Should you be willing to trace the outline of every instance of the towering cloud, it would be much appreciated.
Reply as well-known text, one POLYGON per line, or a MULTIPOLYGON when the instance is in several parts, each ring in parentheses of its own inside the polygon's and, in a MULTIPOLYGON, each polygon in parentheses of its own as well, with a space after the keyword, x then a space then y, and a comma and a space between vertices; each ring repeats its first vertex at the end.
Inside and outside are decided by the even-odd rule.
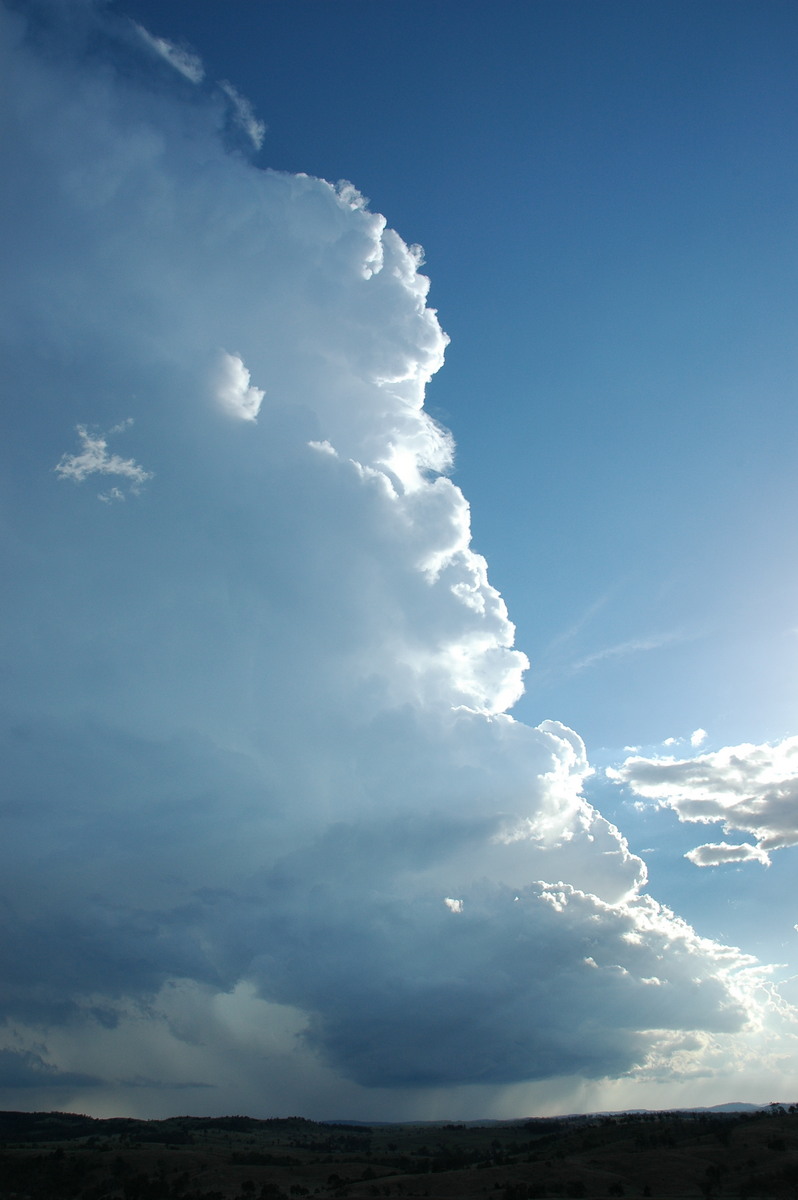
POLYGON ((483 559, 470 548, 469 505, 448 476, 453 440, 423 409, 425 383, 442 364, 446 338, 428 302, 421 260, 351 186, 257 168, 228 136, 228 99, 257 143, 258 119, 234 89, 206 85, 198 58, 88 3, 2 11, 3 163, 13 187, 3 222, 2 381, 9 433, 4 442, 2 743, 6 780, 3 897, 4 1100, 25 1083, 36 1102, 78 1103, 153 1112, 164 1088, 203 1088, 178 1104, 208 1109, 212 1045, 256 1080, 261 1111, 279 1111, 292 1072, 291 1107, 311 1111, 330 1080, 403 1090, 409 1112, 417 1089, 656 1070, 674 1053, 763 1019, 757 975, 745 955, 705 940, 645 893, 645 865, 580 792, 588 767, 580 737, 554 720, 532 729, 509 716, 528 664, 483 559))

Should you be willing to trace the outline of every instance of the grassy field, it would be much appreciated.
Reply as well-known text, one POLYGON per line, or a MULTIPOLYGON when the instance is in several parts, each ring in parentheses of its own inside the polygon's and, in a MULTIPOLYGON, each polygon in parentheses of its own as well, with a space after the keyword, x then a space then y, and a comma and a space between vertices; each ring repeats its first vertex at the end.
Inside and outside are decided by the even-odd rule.
POLYGON ((489 1124, 325 1125, 298 1118, 257 1120, 245 1117, 205 1118, 180 1117, 162 1121, 101 1120, 65 1113, 0 1113, 0 1199, 7 1200, 273 1200, 392 1197, 437 1200, 534 1200, 550 1197, 579 1200, 649 1197, 653 1200, 793 1198, 798 1194, 798 1112, 776 1110, 753 1114, 660 1113, 523 1120, 489 1124))

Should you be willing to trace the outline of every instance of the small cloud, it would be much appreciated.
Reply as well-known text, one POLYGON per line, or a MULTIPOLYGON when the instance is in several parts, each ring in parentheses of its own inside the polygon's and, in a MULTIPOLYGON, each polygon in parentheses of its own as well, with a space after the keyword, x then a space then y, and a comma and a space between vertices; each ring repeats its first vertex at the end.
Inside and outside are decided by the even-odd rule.
POLYGON ((166 39, 152 35, 144 27, 133 21, 135 28, 142 39, 149 48, 189 81, 198 85, 204 77, 204 68, 200 57, 185 46, 179 46, 166 39))
MULTIPOLYGON (((82 446, 77 454, 64 453, 54 469, 59 478, 81 483, 94 474, 115 476, 128 481, 130 493, 137 493, 145 482, 153 477, 153 473, 148 471, 131 458, 125 459, 108 451, 107 437, 125 431, 133 423, 131 418, 113 427, 107 434, 89 432, 85 425, 75 426, 82 446)), ((107 503, 125 497, 120 487, 112 487, 109 492, 99 494, 99 498, 107 503)))
POLYGON ((217 379, 216 396, 221 405, 231 414, 243 420, 256 421, 265 393, 262 389, 250 385, 251 376, 240 357, 224 352, 217 379))
POLYGON ((118 501, 125 501, 125 494, 117 487, 113 487, 107 492, 98 494, 98 498, 105 503, 112 503, 118 501))
POLYGON ((705 741, 708 735, 706 730, 702 728, 698 728, 690 735, 690 742, 693 747, 698 747, 705 741))
POLYGON ((667 737, 662 743, 663 746, 669 747, 674 745, 677 743, 677 739, 674 737, 667 737))
POLYGON ((463 899, 455 899, 447 897, 444 900, 445 905, 454 913, 463 913, 463 899))
POLYGON ((769 855, 759 847, 748 843, 733 845, 725 842, 704 844, 688 852, 683 856, 695 865, 701 867, 714 866, 724 863, 757 862, 769 867, 771 861, 769 855))
POLYGON ((227 81, 222 80, 219 84, 220 88, 228 98, 232 107, 232 113, 234 122, 247 136, 257 150, 261 149, 267 127, 265 123, 256 117, 253 107, 249 101, 237 91, 235 87, 227 81))

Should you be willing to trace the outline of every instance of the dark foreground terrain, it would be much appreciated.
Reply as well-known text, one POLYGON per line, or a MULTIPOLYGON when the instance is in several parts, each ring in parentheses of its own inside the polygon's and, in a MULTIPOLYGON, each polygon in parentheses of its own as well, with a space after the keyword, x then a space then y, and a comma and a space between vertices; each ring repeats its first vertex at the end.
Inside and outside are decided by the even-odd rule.
POLYGON ((366 1197, 515 1200, 538 1198, 688 1198, 749 1200, 798 1196, 798 1112, 791 1106, 753 1114, 661 1113, 524 1120, 483 1125, 443 1124, 356 1126, 318 1123, 298 1118, 259 1120, 244 1117, 98 1120, 67 1113, 0 1113, 0 1200, 259 1200, 366 1197))

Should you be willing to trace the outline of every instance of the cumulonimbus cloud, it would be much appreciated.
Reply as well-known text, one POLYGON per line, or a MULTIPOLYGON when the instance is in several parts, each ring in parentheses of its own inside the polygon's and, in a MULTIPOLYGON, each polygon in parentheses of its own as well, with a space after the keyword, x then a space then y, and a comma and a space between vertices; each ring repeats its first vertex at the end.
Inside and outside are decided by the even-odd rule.
POLYGON ((761 1014, 761 978, 746 955, 703 938, 645 893, 646 869, 617 828, 587 803, 580 788, 590 770, 580 737, 553 719, 532 728, 509 716, 527 667, 505 605, 470 543, 470 507, 447 473, 453 440, 424 410, 425 385, 442 363, 447 340, 427 299, 421 260, 351 186, 254 168, 222 145, 213 97, 149 87, 146 38, 136 68, 109 72, 88 47, 96 25, 110 63, 135 53, 123 19, 87 4, 67 39, 70 6, 48 6, 29 20, 2 8, 5 168, 17 198, 3 247, 17 268, 4 279, 0 328, 10 429, 2 451, 14 521, 2 527, 7 568, 0 705, 8 817, 2 878, 6 953, 0 998, 9 1044, 30 1077, 71 1080, 84 1111, 91 1106, 89 1075, 120 1079, 161 1069, 165 1086, 194 1079, 206 1028, 258 1077, 260 1104, 278 1103, 289 1060, 371 1089, 427 1089, 569 1076, 614 1077, 662 1060, 684 1030, 728 1037, 761 1014), (158 476, 147 503, 90 510, 52 474, 79 482, 98 474, 138 488, 151 471, 108 450, 107 435, 121 406, 134 417, 141 456, 158 476), (244 1032, 244 1015, 257 1011, 269 1029, 244 1032), (63 456, 63 444, 79 422, 80 449, 63 456))

